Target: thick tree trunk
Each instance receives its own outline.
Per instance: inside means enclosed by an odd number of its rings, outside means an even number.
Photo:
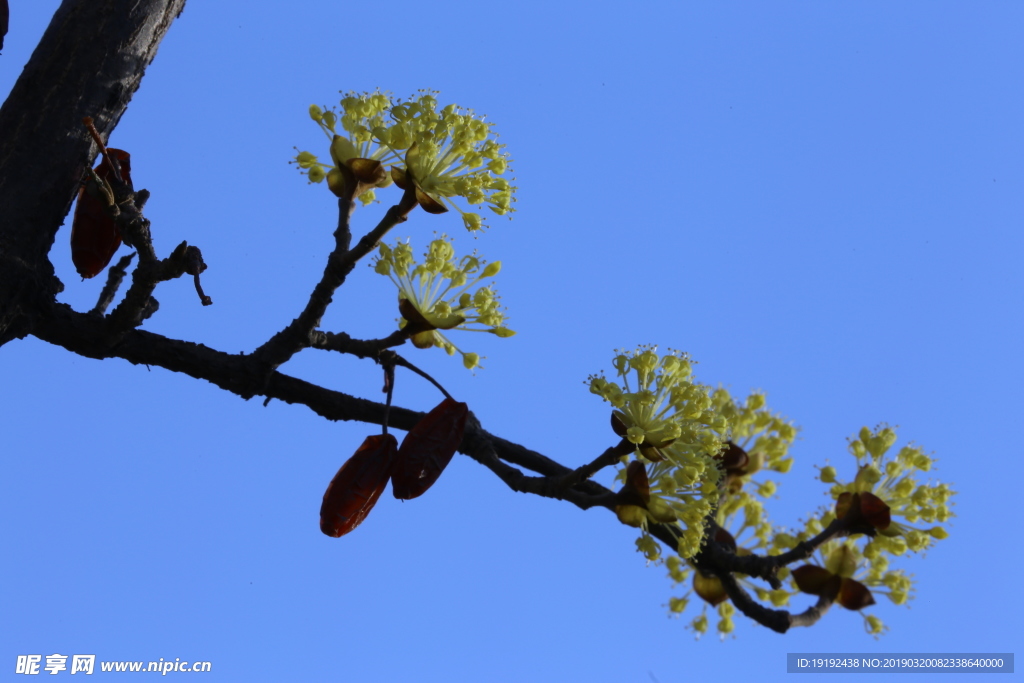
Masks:
[[[56,278],[48,256],[54,237],[69,209],[85,171],[98,151],[82,124],[83,117],[91,116],[102,136],[106,139],[124,112],[171,23],[181,13],[186,0],[64,0],[0,112],[0,345],[31,332],[35,316],[47,309],[63,286]]]

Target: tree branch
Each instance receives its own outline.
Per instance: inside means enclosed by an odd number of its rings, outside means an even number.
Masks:
[[[169,27],[182,10],[185,0],[64,0],[0,111],[0,254],[0,345],[30,333],[36,317],[63,288],[47,257],[57,231],[68,211],[97,148],[81,123],[84,116],[92,116],[101,135],[107,137],[119,121]]]
[[[247,399],[259,394],[291,404],[303,404],[325,419],[383,424],[386,418],[390,426],[407,431],[424,417],[423,413],[392,406],[389,411],[384,404],[331,390],[273,370],[256,355],[230,354],[198,344],[171,339],[142,330],[130,329],[113,349],[108,345],[104,321],[96,316],[76,312],[62,304],[53,304],[49,314],[40,318],[35,334],[42,339],[84,356],[96,358],[119,357],[133,363],[157,366],[203,379]],[[598,507],[614,510],[618,494],[588,479],[575,480],[620,451],[621,444],[607,450],[591,463],[575,471],[537,452],[488,433],[471,413],[459,450],[491,470],[513,491],[568,501],[583,510]],[[819,545],[840,534],[865,531],[849,529],[838,519],[823,532],[786,553],[774,556],[739,556],[709,537],[693,561],[698,570],[718,577],[737,608],[748,617],[782,634],[792,626],[812,625],[826,612],[831,603],[826,600],[796,616],[784,610],[772,610],[756,602],[736,581],[735,572],[768,581],[774,589],[781,585],[776,575],[778,567],[809,557]],[[648,531],[674,550],[678,542],[678,527],[655,524]],[[356,347],[375,344],[358,340],[348,340]],[[535,472],[540,476],[528,476],[515,466]]]
[[[127,268],[135,255],[134,252],[120,258],[116,265],[109,268],[106,282],[99,297],[96,305],[89,313],[96,315],[104,315],[107,309],[113,301],[127,271]]]
[[[406,216],[407,210],[398,205],[391,207],[377,226],[361,238],[355,248],[349,249],[351,235],[349,223],[354,206],[351,200],[339,198],[339,224],[335,234],[335,249],[330,255],[321,280],[315,287],[305,308],[290,324],[257,349],[254,354],[271,368],[275,369],[301,350],[312,345],[312,336],[333,298],[334,292],[343,283],[358,261],[369,253],[393,227],[407,220]]]
[[[315,330],[309,334],[311,348],[334,351],[342,353],[354,355],[360,358],[377,358],[382,351],[404,344],[409,337],[403,330],[397,330],[385,338],[374,340],[363,340],[353,339],[346,333],[334,333]]]
[[[119,198],[118,228],[140,256],[129,292],[108,318],[101,315],[112,302],[130,256],[111,269],[103,294],[91,314],[78,313],[54,300],[62,287],[47,256],[97,148],[79,124],[84,116],[92,117],[104,141],[119,121],[173,19],[181,13],[185,0],[65,0],[0,112],[0,276],[0,344],[29,334],[90,358],[122,358],[136,364],[153,365],[201,379],[247,399],[257,395],[307,407],[327,419],[390,425],[408,431],[423,418],[423,414],[330,390],[276,371],[279,366],[305,347],[313,347],[377,359],[384,350],[403,344],[408,335],[400,330],[380,340],[353,340],[347,335],[316,331],[326,310],[349,273],[416,204],[411,192],[351,249],[351,200],[341,199],[333,252],[302,313],[252,354],[232,354],[138,329],[139,324],[157,308],[152,294],[158,282],[191,273],[204,306],[210,302],[199,285],[198,275],[206,267],[198,250],[183,243],[162,262],[152,249],[148,221],[142,216],[143,192]],[[594,507],[616,508],[617,494],[588,478],[633,448],[627,441],[608,449],[590,463],[574,471],[541,454],[491,434],[471,414],[460,450],[489,469],[514,491],[565,500],[584,510]],[[832,605],[826,598],[799,615],[767,608],[755,601],[735,578],[744,573],[778,587],[777,568],[807,558],[823,543],[841,534],[870,532],[835,521],[821,534],[776,557],[738,556],[710,537],[693,561],[699,570],[718,577],[735,606],[747,616],[779,632],[816,622]],[[678,526],[651,525],[650,533],[674,549],[678,543]]]

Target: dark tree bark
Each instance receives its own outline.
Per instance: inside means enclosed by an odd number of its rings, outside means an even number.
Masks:
[[[173,20],[182,12],[185,0],[64,0],[0,112],[0,345],[31,333],[41,313],[53,305],[54,297],[63,289],[47,257],[55,236],[98,149],[82,125],[82,117],[91,116],[104,140],[119,121]]]

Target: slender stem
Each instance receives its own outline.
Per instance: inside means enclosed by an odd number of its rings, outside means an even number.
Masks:
[[[358,261],[369,253],[392,228],[406,220],[398,205],[391,207],[377,226],[361,238],[354,248],[349,248],[351,237],[349,222],[354,206],[350,200],[339,199],[339,223],[335,235],[335,248],[328,258],[322,278],[311,294],[304,310],[287,326],[254,351],[254,355],[274,370],[301,350],[312,345],[313,335],[329,305],[337,288],[341,286]]]

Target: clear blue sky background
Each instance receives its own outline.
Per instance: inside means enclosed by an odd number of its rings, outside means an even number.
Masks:
[[[456,217],[417,213],[395,233],[422,245],[435,230],[506,264],[498,283],[518,337],[464,341],[489,358],[475,376],[439,351],[405,351],[470,405],[489,430],[578,466],[612,443],[607,407],[582,384],[589,374],[609,368],[613,349],[654,343],[691,352],[700,380],[736,391],[767,390],[770,405],[803,427],[772,509],[777,525],[794,525],[827,500],[813,465],[854,466],[844,446],[860,427],[886,421],[940,458],[935,475],[960,491],[950,539],[901,565],[917,577],[917,597],[907,609],[882,601],[874,610],[892,629],[878,642],[864,633],[860,616],[837,608],[817,626],[780,636],[739,618],[735,638],[695,640],[683,621],[667,617],[670,581],[633,550],[634,533],[607,514],[513,493],[481,466],[459,455],[429,494],[403,505],[386,494],[362,527],[340,540],[321,535],[316,518],[326,483],[373,426],[329,423],[301,407],[242,400],[197,380],[116,360],[88,360],[30,338],[0,348],[1,514],[0,678],[11,675],[17,654],[96,654],[99,660],[208,659],[214,668],[203,680],[488,681],[681,681],[784,676],[786,652],[1011,652],[1020,647],[1017,516],[1021,477],[1022,220],[1024,216],[1024,6],[1015,2],[787,3],[485,3],[444,0],[435,3],[191,2],[170,32],[110,144],[131,151],[135,184],[154,193],[146,209],[162,255],[184,239],[203,248],[212,307],[202,309],[187,279],[159,287],[160,311],[144,328],[232,352],[250,351],[294,317],[322,272],[337,211],[324,186],[309,186],[287,162],[295,146],[322,153],[323,137],[306,114],[309,103],[335,104],[339,90],[387,89],[402,97],[426,87],[493,120],[515,161],[519,211],[473,242]],[[395,291],[388,281],[361,265],[340,292],[323,328],[375,339],[393,330]],[[371,364],[308,350],[283,370],[355,395],[379,398],[380,376]],[[11,0],[11,27],[0,62],[0,93],[8,92],[58,2]],[[66,289],[60,298],[80,310],[93,306],[102,282],[80,282],[69,260],[69,219],[50,254]],[[424,382],[401,375],[396,403],[425,411],[439,398]],[[373,226],[387,203],[356,211],[356,233]]]

